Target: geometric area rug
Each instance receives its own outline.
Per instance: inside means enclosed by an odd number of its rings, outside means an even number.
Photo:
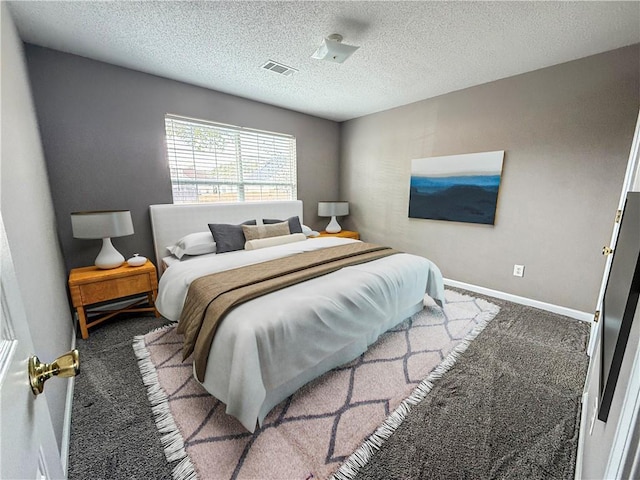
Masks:
[[[191,361],[181,362],[182,339],[171,325],[134,338],[134,348],[168,462],[178,462],[172,474],[177,479],[285,479],[352,478],[401,423],[412,407],[428,395],[434,381],[446,373],[469,344],[498,312],[500,308],[485,300],[446,290],[444,308],[440,308],[426,295],[424,309],[384,334],[359,357],[348,364],[336,368],[306,385],[274,408],[255,432],[251,434],[234,418],[226,414],[224,404],[209,394],[193,377]]]

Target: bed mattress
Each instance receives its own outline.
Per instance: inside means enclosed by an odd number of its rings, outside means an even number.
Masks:
[[[441,272],[433,263],[422,257],[401,253],[366,263],[352,266],[263,296],[234,308],[221,323],[213,342],[202,384],[207,391],[226,404],[226,412],[234,416],[251,432],[260,424],[271,409],[303,385],[325,372],[358,356],[385,331],[421,309],[425,293],[440,303],[445,298]],[[178,321],[190,282],[203,275],[311,250],[354,242],[350,239],[323,237],[265,249],[208,256],[200,261],[193,260],[172,264],[162,276],[156,306],[164,317]]]

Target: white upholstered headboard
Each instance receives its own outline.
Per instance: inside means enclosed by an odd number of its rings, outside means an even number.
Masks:
[[[256,219],[260,223],[262,218],[283,219],[298,215],[302,224],[303,220],[303,206],[302,201],[295,201],[244,202],[176,205],[172,204],[150,205],[150,212],[156,262],[159,273],[163,270],[162,259],[170,254],[165,247],[175,244],[185,234],[208,231],[208,223],[238,224],[248,220]]]

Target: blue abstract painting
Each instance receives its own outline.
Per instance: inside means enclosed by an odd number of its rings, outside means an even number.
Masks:
[[[467,154],[425,158],[412,160],[409,205],[409,218],[416,218],[442,220],[494,225],[499,188],[501,179],[504,151]]]

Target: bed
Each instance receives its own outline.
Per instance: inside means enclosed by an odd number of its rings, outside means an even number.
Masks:
[[[422,309],[425,293],[441,304],[445,298],[441,272],[432,262],[422,257],[399,253],[379,259],[347,267],[267,294],[236,306],[224,317],[212,342],[201,383],[208,392],[226,404],[226,413],[237,418],[246,429],[253,432],[273,407],[310,381],[326,372],[359,356],[384,332]],[[156,307],[166,319],[179,321],[189,287],[194,280],[210,274],[280,258],[292,258],[305,252],[341,246],[358,241],[344,238],[320,237],[259,249],[185,256],[180,260],[172,256],[167,248],[188,234],[206,231],[209,223],[239,224],[247,220],[282,219],[298,216],[302,223],[302,202],[297,201],[185,205],[152,205],[150,209],[155,251],[160,278]]]

